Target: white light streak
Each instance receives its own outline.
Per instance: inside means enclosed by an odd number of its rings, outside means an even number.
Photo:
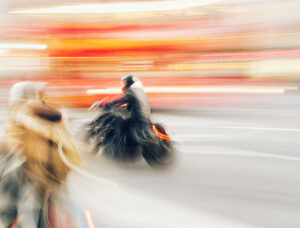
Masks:
[[[90,228],[95,228],[95,227],[90,214],[89,211],[86,211],[85,215],[86,213],[86,217],[89,227]]]
[[[297,87],[265,87],[260,86],[253,87],[255,86],[243,87],[222,87],[218,86],[214,87],[213,86],[209,87],[200,87],[186,86],[188,87],[182,86],[183,87],[178,86],[174,86],[170,87],[166,86],[167,87],[146,87],[144,88],[145,92],[150,93],[228,93],[233,94],[231,93],[244,94],[282,94],[287,90],[296,90],[299,88]],[[121,93],[121,89],[119,88],[109,88],[105,89],[95,89],[87,90],[87,94],[110,94]]]
[[[42,50],[47,49],[47,45],[46,44],[30,43],[0,43],[0,49],[29,49]]]
[[[10,11],[9,13],[17,14],[90,14],[113,13],[125,13],[142,12],[163,11],[184,9],[196,7],[206,5],[212,4],[221,1],[219,0],[190,0],[186,1],[182,0],[170,0],[168,1],[153,1],[139,2],[113,3],[91,4],[81,4],[65,6],[61,6],[42,8],[30,9]]]

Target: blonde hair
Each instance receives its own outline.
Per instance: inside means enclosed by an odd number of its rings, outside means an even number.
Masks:
[[[39,185],[45,188],[57,187],[64,184],[70,169],[59,156],[58,148],[58,144],[62,143],[63,153],[72,165],[80,165],[80,157],[77,147],[68,133],[66,128],[64,116],[60,112],[53,108],[44,104],[40,99],[39,93],[44,89],[45,83],[35,82],[17,82],[12,88],[10,92],[10,106],[6,130],[7,134],[6,143],[9,150],[15,150],[21,154],[26,160],[25,165],[29,175],[37,181]],[[37,107],[40,110],[44,110],[58,113],[61,118],[55,121],[52,121],[36,114]]]
[[[65,156],[72,164],[76,166],[80,164],[80,157],[77,147],[68,133],[62,120],[56,122],[52,122],[38,117],[34,114],[33,106],[29,101],[12,109],[8,121],[7,130],[7,143],[8,149],[17,151],[26,158],[26,165],[30,175],[39,182],[39,184],[47,188],[52,187],[57,187],[65,182],[65,181],[70,169],[59,156],[58,145],[60,143],[62,144],[63,152]]]
[[[17,105],[24,103],[25,103],[29,100],[36,99],[38,99],[38,95],[44,88],[47,83],[43,82],[33,82],[27,81],[25,82],[18,82],[12,86],[9,96],[9,104],[10,106]]]

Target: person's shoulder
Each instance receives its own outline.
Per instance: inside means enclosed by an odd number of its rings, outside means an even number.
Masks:
[[[136,92],[135,88],[128,88],[126,91],[125,95],[123,96],[126,97],[130,98],[135,97]]]

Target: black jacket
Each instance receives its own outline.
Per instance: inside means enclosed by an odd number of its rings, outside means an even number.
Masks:
[[[125,95],[119,99],[113,101],[105,105],[108,109],[114,106],[120,106],[126,104],[127,104],[127,108],[129,112],[130,112],[132,117],[137,117],[137,118],[141,117],[143,118],[150,119],[151,112],[151,108],[146,94],[143,88],[141,82],[137,81],[125,91]]]

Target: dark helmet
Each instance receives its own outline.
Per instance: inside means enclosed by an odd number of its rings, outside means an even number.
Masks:
[[[123,78],[121,79],[124,83],[125,81],[125,89],[127,89],[138,80],[137,76],[134,74],[128,74],[121,77]]]

